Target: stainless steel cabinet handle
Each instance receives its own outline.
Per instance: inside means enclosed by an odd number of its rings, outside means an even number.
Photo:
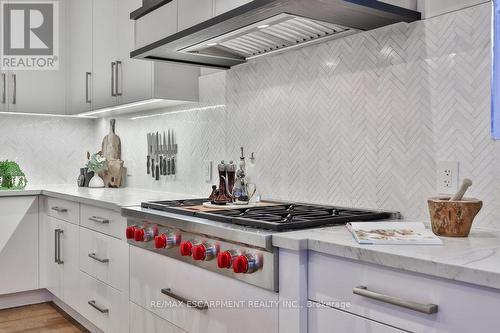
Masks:
[[[60,229],[55,229],[54,232],[54,262],[57,263],[59,262],[58,255],[58,238],[59,240],[58,234]]]
[[[57,236],[57,264],[64,264],[64,262],[65,261],[61,260],[61,234],[65,233],[64,232],[62,229],[58,229]]]
[[[65,208],[60,207],[56,206],[52,207],[51,208],[51,209],[57,212],[62,213],[68,212],[69,211]]]
[[[2,83],[3,87],[2,96],[2,104],[6,104],[6,74],[4,73],[2,73]]]
[[[97,216],[91,216],[93,217],[88,218],[88,220],[99,223],[104,224],[109,224],[109,219],[102,218]]]
[[[386,295],[371,291],[370,292],[366,286],[360,286],[353,288],[353,293],[358,295],[379,301],[390,304],[405,308],[419,312],[427,314],[434,314],[438,312],[438,305],[432,304],[424,304],[406,300],[397,297]]]
[[[12,104],[16,104],[17,100],[17,78],[16,74],[12,74],[13,86],[13,95]]]
[[[121,79],[119,70],[122,69],[122,62],[120,61],[116,61],[115,72],[115,92],[116,96],[122,96],[122,91],[120,91],[119,86],[120,88],[120,84],[119,84]]]
[[[111,65],[111,96],[116,96],[115,87],[115,82],[116,62],[112,62]]]
[[[161,293],[168,296],[173,298],[185,304],[195,308],[199,310],[206,310],[208,309],[208,305],[204,304],[200,304],[200,302],[189,300],[183,297],[172,292],[170,288],[166,288],[161,290]]]
[[[92,103],[91,99],[90,98],[90,90],[89,83],[90,85],[90,80],[92,73],[90,72],[86,72],[86,103]]]
[[[108,263],[109,261],[109,259],[102,259],[98,257],[97,257],[95,253],[89,253],[88,256],[89,257],[101,263]]]
[[[88,304],[101,313],[105,314],[109,313],[109,309],[104,309],[100,307],[96,304],[95,300],[90,300],[92,301],[88,301]]]

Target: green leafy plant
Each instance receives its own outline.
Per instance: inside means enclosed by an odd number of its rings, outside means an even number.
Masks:
[[[28,182],[26,178],[24,173],[16,162],[7,160],[3,161],[0,161],[0,190],[13,189],[19,189],[21,190],[25,188]]]
[[[107,165],[106,159],[103,157],[101,152],[99,152],[91,155],[89,154],[88,153],[89,159],[86,166],[88,170],[93,172],[96,174],[101,171],[105,169],[106,169]]]

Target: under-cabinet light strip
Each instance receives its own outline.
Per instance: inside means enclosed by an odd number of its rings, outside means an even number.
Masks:
[[[222,105],[214,105],[210,106],[193,108],[187,109],[183,109],[179,110],[160,113],[148,115],[132,117],[129,119],[133,120],[136,120],[149,118],[161,116],[170,115],[180,113],[190,112],[197,111],[214,110],[212,109],[222,108],[226,106],[225,104],[220,104]]]
[[[163,99],[152,99],[148,100],[137,102],[122,105],[118,106],[105,108],[78,114],[77,116],[83,117],[95,115],[114,111],[131,108],[133,107],[146,105],[163,101]]]
[[[95,119],[96,117],[89,116],[75,115],[54,114],[35,113],[19,112],[0,112],[0,117],[3,115],[27,116],[45,117],[62,118],[70,118],[89,119]]]

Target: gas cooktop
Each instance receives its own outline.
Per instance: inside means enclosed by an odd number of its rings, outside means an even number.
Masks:
[[[198,217],[216,221],[276,231],[292,230],[330,225],[340,225],[356,221],[366,221],[388,219],[397,217],[397,213],[330,206],[276,202],[262,202],[258,206],[247,208],[234,208],[228,209],[221,205],[220,209],[205,209],[202,204],[210,200],[205,198],[203,199],[195,199],[164,201],[145,202],[140,205],[145,208]]]

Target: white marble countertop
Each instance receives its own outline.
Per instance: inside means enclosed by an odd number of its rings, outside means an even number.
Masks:
[[[281,248],[293,250],[310,250],[332,255],[390,267],[473,284],[500,289],[500,231],[473,229],[468,238],[447,238],[443,237],[444,245],[361,245],[356,242],[345,226],[337,226],[282,233],[273,236],[273,245]]]
[[[74,185],[49,185],[45,186],[31,187],[24,190],[0,191],[0,197],[12,196],[47,195],[48,196],[82,203],[119,211],[121,207],[139,205],[143,201],[166,200],[194,197],[190,195],[134,188],[92,188],[78,187]]]

